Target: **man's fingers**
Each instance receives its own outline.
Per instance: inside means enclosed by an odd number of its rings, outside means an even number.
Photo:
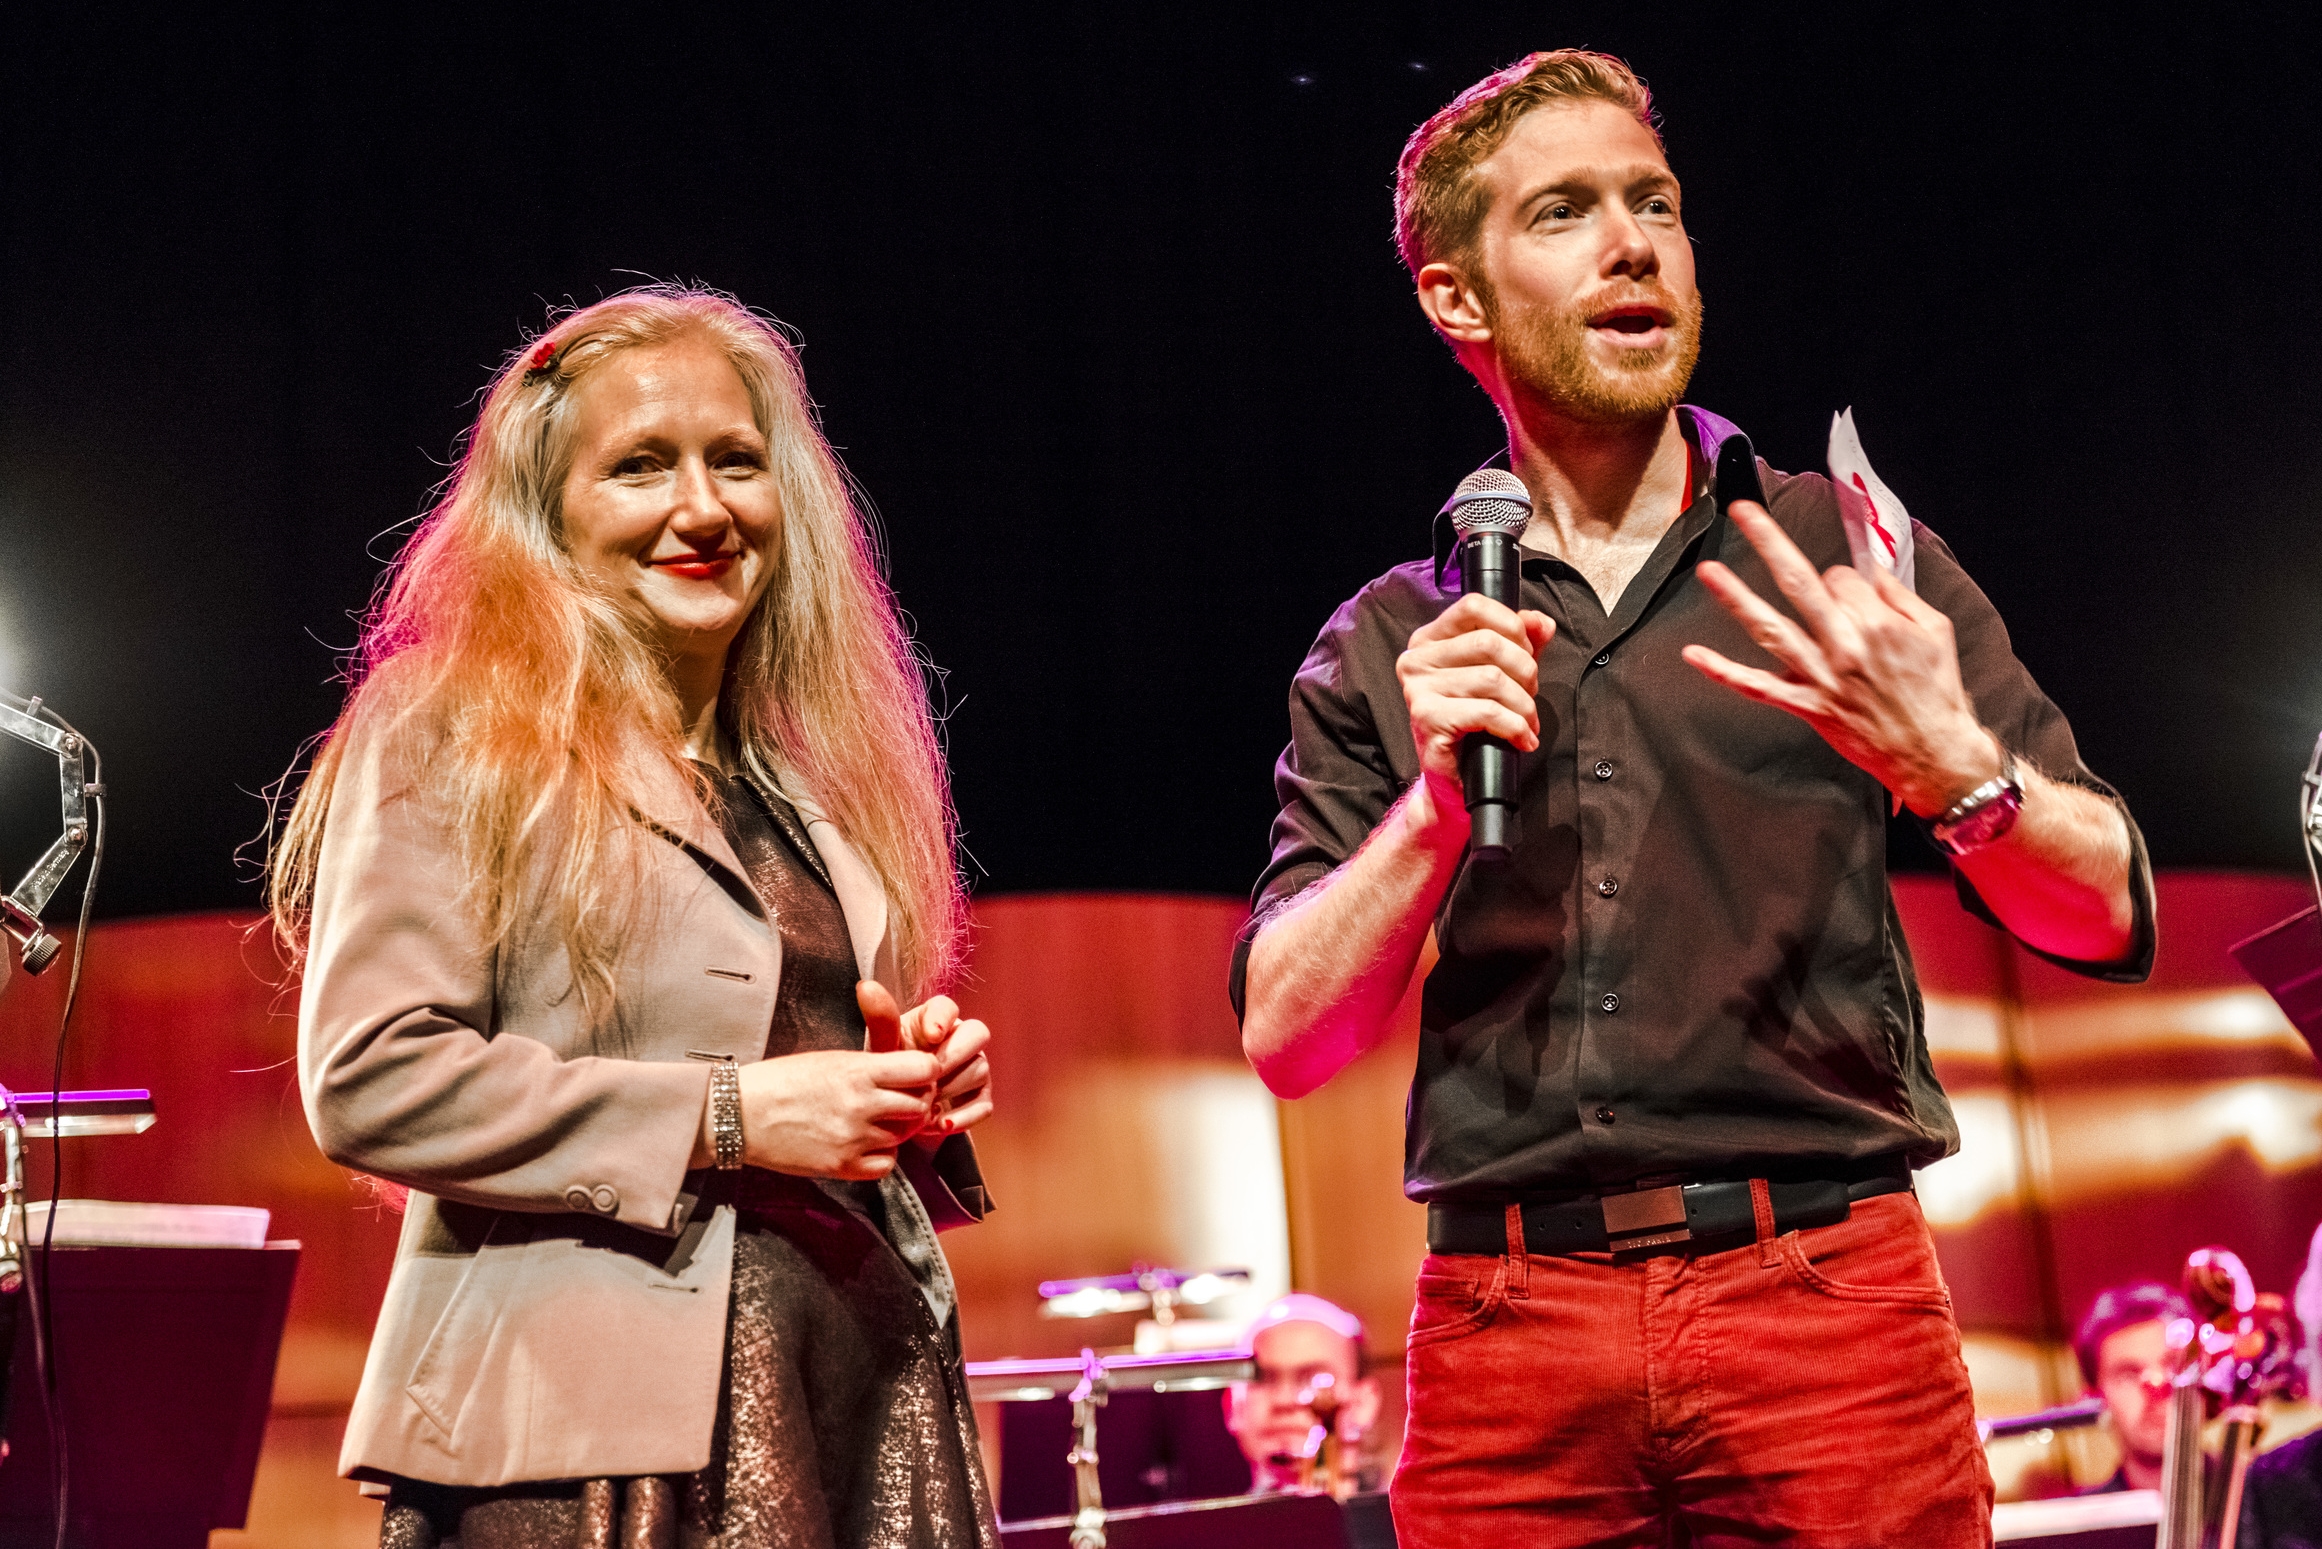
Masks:
[[[1536,627],[1526,622],[1518,612],[1483,594],[1475,593],[1461,596],[1432,620],[1416,629],[1408,642],[1411,647],[1448,640],[1467,633],[1481,631],[1497,635],[1527,651],[1533,648],[1532,639]]]
[[[1499,738],[1524,751],[1536,751],[1539,741],[1530,706],[1521,714],[1496,700],[1460,699],[1425,702],[1413,709],[1413,730],[1422,739],[1440,736],[1456,740],[1476,731]]]
[[[1827,684],[1828,667],[1819,643],[1760,597],[1725,565],[1709,560],[1698,567],[1697,574],[1714,598],[1746,629],[1753,641],[1800,677]]]
[[[1761,505],[1747,501],[1736,501],[1728,508],[1733,520],[1767,566],[1775,585],[1797,610],[1808,631],[1823,644],[1849,645],[1852,631],[1819,572]]]
[[[1790,681],[1760,669],[1744,666],[1709,648],[1695,644],[1683,647],[1681,658],[1709,678],[1757,702],[1778,708],[1811,721],[1817,719],[1825,707],[1824,697],[1814,686]]]
[[[1871,579],[1878,598],[1922,626],[1932,629],[1949,629],[1949,617],[1929,604],[1914,591],[1890,573],[1882,570],[1874,572]]]
[[[1415,643],[1398,662],[1398,672],[1406,677],[1479,666],[1497,670],[1525,687],[1527,692],[1537,691],[1538,663],[1530,647],[1491,630],[1472,630],[1431,642]]]
[[[1498,704],[1527,719],[1536,713],[1536,696],[1496,666],[1444,669],[1431,672],[1420,686],[1428,697],[1445,702],[1484,701]]]
[[[893,994],[875,980],[860,980],[856,987],[856,997],[867,1026],[865,1049],[873,1053],[891,1053],[905,1048],[901,1014]]]

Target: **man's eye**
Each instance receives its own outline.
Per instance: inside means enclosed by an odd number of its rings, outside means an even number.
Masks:
[[[1644,213],[1656,215],[1668,215],[1674,213],[1672,204],[1667,198],[1656,197],[1647,200],[1644,205]]]

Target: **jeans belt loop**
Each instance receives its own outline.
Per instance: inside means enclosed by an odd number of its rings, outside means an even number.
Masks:
[[[1760,1267],[1774,1267],[1778,1258],[1776,1221],[1769,1182],[1761,1178],[1749,1180],[1759,1255]]]
[[[1512,1202],[1505,1207],[1505,1220],[1507,1240],[1507,1263],[1508,1295],[1513,1299],[1528,1299],[1529,1251],[1521,1204]]]

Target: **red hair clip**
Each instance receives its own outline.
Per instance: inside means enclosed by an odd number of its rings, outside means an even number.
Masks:
[[[534,373],[548,371],[553,365],[560,346],[552,337],[543,337],[537,344],[527,361],[527,370]]]

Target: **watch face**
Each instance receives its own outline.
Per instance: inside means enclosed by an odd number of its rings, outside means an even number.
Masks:
[[[1994,842],[2012,829],[2021,811],[2021,793],[2019,788],[2009,785],[1971,812],[1954,823],[1937,828],[1933,835],[1942,847],[1954,854],[1965,854]]]

